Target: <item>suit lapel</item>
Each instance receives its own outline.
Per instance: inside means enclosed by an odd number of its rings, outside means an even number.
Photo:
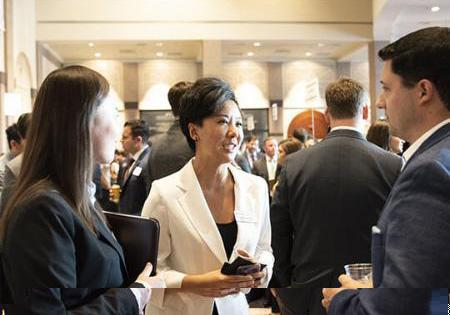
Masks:
[[[129,171],[128,176],[125,181],[123,185],[122,190],[125,190],[126,187],[131,178],[132,178],[134,170],[137,168],[135,167],[139,167],[143,158],[145,157],[147,153],[150,149],[148,146],[139,156],[132,167],[131,167]]]
[[[192,160],[181,169],[177,186],[186,192],[178,200],[179,204],[204,241],[217,258],[221,263],[227,260],[226,254],[222,239],[216,225],[205,199],[196,175],[192,165]]]

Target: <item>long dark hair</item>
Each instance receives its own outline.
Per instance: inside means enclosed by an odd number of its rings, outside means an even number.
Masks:
[[[31,119],[21,170],[15,190],[8,202],[0,222],[0,239],[4,239],[8,222],[15,208],[42,193],[51,189],[57,190],[72,207],[74,211],[86,225],[90,229],[95,233],[94,218],[96,210],[89,200],[88,184],[92,181],[93,165],[93,154],[91,134],[94,118],[97,108],[109,93],[109,84],[103,76],[92,70],[82,66],[70,66],[51,72],[44,81],[37,95]]]

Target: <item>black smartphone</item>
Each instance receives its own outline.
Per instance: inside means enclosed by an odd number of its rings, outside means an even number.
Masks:
[[[247,275],[255,273],[260,271],[261,267],[261,265],[259,264],[251,264],[253,265],[248,265],[240,266],[237,268],[236,273],[239,275]]]

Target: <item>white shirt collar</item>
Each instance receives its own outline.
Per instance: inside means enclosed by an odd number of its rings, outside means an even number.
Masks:
[[[96,191],[96,187],[94,183],[91,181],[90,183],[89,181],[88,187],[87,187],[90,200],[93,206],[95,204],[96,200],[95,195]]]
[[[430,129],[426,132],[420,137],[403,153],[403,157],[405,161],[405,163],[409,160],[422,144],[434,133],[443,126],[449,123],[450,123],[450,118],[447,118],[447,119],[441,122]]]
[[[133,160],[136,161],[138,160],[141,154],[148,146],[147,144],[143,146],[138,152],[133,155]]]

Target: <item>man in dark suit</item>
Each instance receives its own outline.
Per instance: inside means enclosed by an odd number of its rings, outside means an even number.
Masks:
[[[367,105],[364,104],[366,94],[362,86],[354,80],[343,78],[330,84],[326,91],[327,108],[325,114],[332,131],[319,143],[314,146],[290,155],[285,161],[271,207],[272,237],[272,245],[275,257],[274,277],[280,287],[292,286],[297,289],[296,299],[284,299],[283,290],[278,291],[282,307],[290,308],[293,314],[326,314],[321,304],[321,288],[338,286],[337,276],[342,273],[345,264],[370,262],[370,236],[371,227],[376,224],[384,203],[400,170],[402,163],[401,158],[382,149],[368,142],[361,133],[368,111]]]
[[[252,170],[255,162],[259,159],[260,155],[258,151],[259,151],[259,142],[258,138],[254,135],[249,135],[244,139],[245,147],[244,152],[237,154],[235,160],[237,165],[244,171],[248,173],[252,173]]]
[[[148,158],[151,149],[148,144],[149,132],[148,124],[143,120],[133,120],[125,123],[121,141],[124,151],[131,155],[121,183],[121,193],[119,205],[119,211],[127,214],[140,215],[144,203],[147,197],[149,184],[148,177]]]
[[[450,192],[450,39],[450,27],[432,27],[411,33],[380,50],[378,54],[384,63],[381,79],[383,90],[376,105],[385,110],[394,134],[412,144],[403,154],[406,163],[390,194],[376,228],[373,229],[372,246],[373,284],[375,288],[398,288],[356,291],[344,289],[355,288],[355,283],[345,276],[339,277],[344,288],[324,290],[323,304],[330,307],[329,314],[375,315],[388,314],[405,315],[442,314],[447,300],[447,290],[432,290],[423,288],[450,288]]]
[[[271,188],[271,184],[274,182],[276,173],[278,152],[278,143],[276,139],[271,137],[269,137],[264,140],[264,146],[263,146],[265,154],[260,157],[254,164],[252,171],[253,174],[263,177]]]
[[[172,86],[168,93],[168,99],[175,119],[172,125],[166,133],[153,141],[152,149],[149,155],[148,164],[148,172],[150,188],[153,181],[162,178],[178,171],[194,156],[194,153],[188,144],[180,128],[179,120],[180,102],[181,98],[192,84],[191,82],[181,81]]]

